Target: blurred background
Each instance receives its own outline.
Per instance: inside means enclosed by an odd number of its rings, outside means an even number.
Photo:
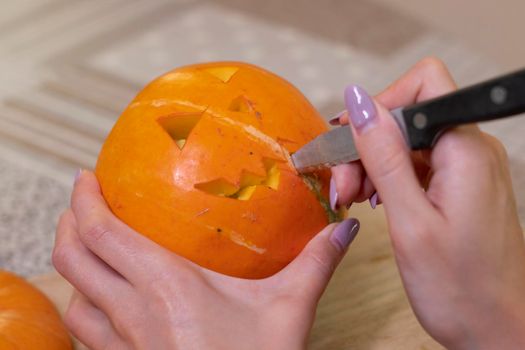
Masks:
[[[523,44],[525,0],[501,0],[497,2],[466,0],[423,1],[419,0],[261,0],[98,0],[84,1],[62,0],[0,0],[0,237],[0,267],[28,276],[51,271],[50,258],[56,221],[61,211],[67,207],[74,174],[77,168],[93,168],[100,147],[113,124],[130,100],[152,78],[180,65],[211,60],[243,60],[260,65],[286,78],[299,87],[318,109],[327,117],[343,108],[342,92],[345,85],[356,82],[375,94],[425,55],[438,56],[447,63],[460,86],[525,66],[525,48]],[[483,127],[502,139],[508,148],[523,224],[525,216],[525,117],[487,124]]]

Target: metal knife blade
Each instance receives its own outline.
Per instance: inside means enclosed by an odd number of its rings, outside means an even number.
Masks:
[[[332,130],[319,136],[296,152],[291,156],[295,167],[299,173],[303,173],[314,170],[318,168],[334,166],[338,164],[347,163],[359,159],[359,156],[355,147],[350,127],[347,125]]]
[[[345,125],[331,130],[319,136],[294,153],[291,157],[295,167],[299,173],[304,173],[323,168],[351,162],[359,159],[359,155],[356,149],[351,130],[349,125]],[[398,108],[390,111],[400,128],[406,139],[406,128],[403,117],[402,108]]]

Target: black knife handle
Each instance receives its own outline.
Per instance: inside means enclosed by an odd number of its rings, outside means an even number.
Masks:
[[[405,122],[409,146],[413,149],[423,149],[432,147],[442,132],[449,128],[463,124],[473,123],[508,117],[525,111],[525,69],[468,87],[439,97],[412,105],[403,109],[403,117]]]

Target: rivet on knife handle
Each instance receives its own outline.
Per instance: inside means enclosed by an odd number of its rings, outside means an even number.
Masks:
[[[408,144],[413,149],[431,148],[442,132],[449,128],[454,126],[497,119],[520,113],[525,111],[525,69],[519,71],[471,86],[448,94],[407,107],[402,110]]]

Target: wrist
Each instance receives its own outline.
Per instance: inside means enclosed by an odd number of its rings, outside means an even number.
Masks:
[[[464,337],[453,344],[450,348],[464,350],[481,350],[504,349],[525,349],[525,300],[521,300],[517,303],[505,299],[500,305],[492,307],[486,308],[484,314],[474,314],[470,317],[468,322],[465,327],[467,330]]]

